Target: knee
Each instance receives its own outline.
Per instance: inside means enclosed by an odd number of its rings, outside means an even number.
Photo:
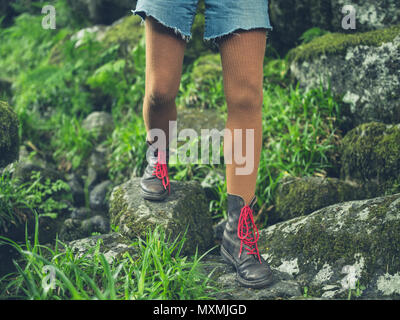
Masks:
[[[176,96],[177,95],[174,90],[172,90],[166,86],[162,86],[160,87],[154,88],[150,90],[146,93],[146,97],[148,104],[151,109],[156,110],[161,108],[165,108],[171,106],[175,102]]]
[[[263,100],[263,91],[261,87],[248,84],[244,86],[237,87],[228,94],[227,93],[226,97],[228,108],[228,112],[232,114],[237,113],[243,115],[248,115],[261,112]]]

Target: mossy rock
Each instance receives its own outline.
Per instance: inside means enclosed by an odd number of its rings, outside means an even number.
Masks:
[[[361,199],[367,197],[362,191],[361,187],[335,178],[307,177],[301,178],[286,178],[279,185],[275,202],[275,209],[274,214],[269,215],[268,223],[271,224],[281,221],[289,220],[293,218],[310,214],[315,211],[322,208],[333,204],[351,200]]]
[[[387,192],[391,193],[400,191],[400,125],[388,125],[376,122],[371,122],[359,126],[348,132],[342,141],[340,149],[341,157],[341,176],[343,179],[361,182],[361,183],[374,182],[379,186],[379,193],[383,194]]]
[[[367,0],[350,2],[343,0],[289,0],[285,1],[270,1],[270,15],[271,23],[274,29],[271,35],[272,44],[282,55],[286,54],[288,50],[297,46],[300,42],[300,37],[303,33],[312,28],[318,28],[332,32],[338,32],[344,34],[353,34],[357,32],[363,32],[376,30],[386,28],[400,23],[400,13],[397,0]],[[356,29],[344,29],[342,25],[342,21],[350,12],[343,13],[342,10],[345,5],[352,5],[356,12]]]
[[[194,62],[190,77],[191,85],[188,90],[185,99],[185,105],[188,107],[196,107],[207,108],[211,107],[222,106],[224,102],[223,89],[222,87],[220,97],[216,97],[219,91],[211,93],[211,90],[215,90],[217,84],[222,84],[222,68],[221,59],[219,54],[207,54],[200,57]],[[210,96],[214,96],[211,102]]]
[[[378,47],[384,43],[391,42],[398,36],[400,35],[400,24],[388,28],[365,32],[361,32],[353,34],[335,33],[329,33],[317,38],[306,44],[300,45],[289,52],[288,57],[289,62],[294,62],[309,61],[322,55],[339,55],[345,53],[348,48],[362,45]]]
[[[89,254],[88,251],[92,250],[100,241],[99,252],[103,254],[108,262],[111,263],[115,260],[121,259],[125,255],[123,254],[129,253],[131,257],[137,257],[139,253],[137,246],[132,246],[132,241],[131,241],[119,233],[115,232],[107,234],[92,236],[68,242],[68,246],[71,248],[75,255],[81,257],[85,255],[88,257],[92,257],[93,253]]]
[[[355,290],[358,284],[365,286],[361,298],[399,297],[400,293],[399,277],[400,271],[400,250],[398,244],[400,240],[400,194],[365,200],[351,201],[332,205],[321,209],[307,216],[296,218],[276,224],[260,231],[259,250],[263,253],[273,269],[288,273],[303,286],[308,286],[310,296],[332,298],[347,298],[350,290]]]
[[[144,200],[141,195],[140,182],[140,178],[132,178],[132,179],[114,189],[111,195],[110,202],[110,223],[119,227],[119,231],[125,236],[132,240],[138,237],[145,239],[147,231],[157,226],[163,227],[170,235],[170,240],[173,241],[178,237],[181,239],[185,234],[186,241],[183,249],[186,254],[194,254],[197,248],[201,253],[210,248],[214,245],[213,238],[212,220],[208,208],[207,201],[204,192],[201,187],[197,182],[181,182],[171,181],[171,193],[166,200],[161,202]]]
[[[107,47],[114,45],[119,44],[122,54],[127,56],[132,50],[139,42],[144,35],[145,29],[141,24],[141,18],[136,15],[129,15],[119,20],[112,25],[105,33],[102,40]]]
[[[375,121],[391,124],[400,123],[400,24],[389,28],[362,33],[350,34],[327,34],[292,50],[289,54],[291,76],[306,91],[322,86],[342,99],[343,110],[347,118],[347,129],[351,129],[360,124]]]
[[[4,167],[10,163],[18,159],[19,153],[19,133],[18,135],[19,123],[18,118],[16,114],[12,108],[5,101],[0,101],[0,168]]]

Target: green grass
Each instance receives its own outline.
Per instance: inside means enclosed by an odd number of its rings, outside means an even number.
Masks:
[[[33,220],[34,212],[36,212],[40,215],[45,216],[49,216],[55,218],[60,211],[67,208],[67,204],[61,200],[71,200],[67,193],[70,189],[68,184],[61,180],[53,182],[48,179],[42,179],[40,172],[33,172],[31,179],[27,182],[21,183],[17,180],[13,179],[9,171],[5,170],[0,175],[0,234],[7,231],[12,225],[17,226],[23,223],[27,220]]]
[[[90,132],[83,128],[79,120],[74,117],[59,113],[58,118],[53,117],[54,126],[52,127],[54,134],[51,140],[52,148],[54,150],[53,155],[54,159],[59,163],[62,163],[64,169],[70,169],[75,170],[88,160],[89,157],[95,144],[96,136],[94,133]]]
[[[75,253],[72,248],[57,240],[53,248],[38,244],[38,224],[36,224],[35,236],[32,244],[27,237],[25,245],[20,245],[9,239],[0,236],[0,240],[3,245],[11,245],[19,254],[21,258],[14,262],[17,271],[2,277],[0,284],[0,299],[60,300],[124,300],[155,299],[159,300],[212,299],[212,294],[216,289],[209,276],[202,272],[200,263],[204,255],[200,256],[196,254],[191,258],[182,255],[181,251],[185,241],[185,237],[172,239],[159,227],[149,231],[145,239],[139,239],[131,244],[137,253],[132,255],[127,252],[121,257],[116,259],[107,258],[102,252],[102,241],[98,238],[96,246],[90,248],[82,255]],[[52,284],[50,276],[50,271],[54,272],[54,281]]]

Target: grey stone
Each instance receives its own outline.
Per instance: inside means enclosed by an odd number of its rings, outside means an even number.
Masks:
[[[102,141],[112,133],[114,129],[114,122],[112,117],[110,113],[104,112],[93,112],[84,119],[82,123],[82,127],[88,131],[93,133],[97,135],[97,140]]]
[[[110,200],[110,216],[112,225],[119,226],[120,232],[130,238],[140,237],[145,238],[146,232],[149,228],[153,228],[158,225],[162,226],[171,236],[171,240],[181,237],[185,234],[186,242],[184,248],[185,253],[192,253],[196,251],[197,246],[200,252],[209,249],[213,244],[213,235],[212,222],[204,192],[197,182],[181,182],[171,181],[171,193],[165,201],[159,202],[144,200],[141,195],[140,188],[140,178],[134,178],[121,185],[114,188]]]
[[[400,23],[400,12],[397,0],[368,0],[352,2],[345,0],[288,0],[284,1],[270,1],[270,15],[271,23],[274,29],[271,35],[275,47],[286,49],[294,47],[299,44],[299,37],[306,31],[311,28],[315,27],[334,32],[361,32],[379,29],[394,25]],[[356,11],[356,30],[345,30],[342,26],[342,21],[349,12],[342,13],[342,10],[345,5],[352,5]]]
[[[90,156],[88,166],[92,168],[97,172],[100,177],[104,177],[106,176],[108,172],[107,161],[107,149],[101,146],[97,146],[93,151],[91,155]]]
[[[108,179],[107,155],[107,149],[101,146],[97,146],[90,156],[88,164],[88,172],[87,183],[89,192],[92,191],[95,185],[103,181]]]
[[[100,243],[100,248],[99,252],[103,254],[108,262],[111,263],[112,261],[120,259],[125,253],[129,253],[132,257],[136,257],[138,255],[138,251],[137,247],[131,245],[131,241],[119,233],[112,233],[93,236],[69,242],[68,244],[72,249],[77,256],[79,258],[85,255],[89,258],[94,255],[87,252],[94,248],[99,241]]]
[[[97,216],[90,217],[84,220],[76,219],[69,218],[65,220],[60,230],[60,239],[63,241],[71,241],[88,237],[95,233],[105,233],[109,232],[109,223],[108,219],[100,215],[95,215]]]
[[[398,276],[400,272],[400,255],[397,244],[400,240],[400,194],[393,195],[364,200],[350,201],[325,207],[307,216],[296,218],[276,224],[260,231],[259,250],[264,254],[272,269],[289,274],[303,287],[308,286],[310,296],[330,298],[347,298],[350,289],[354,293],[358,286],[365,286],[360,298],[394,298],[400,291]]]
[[[79,207],[81,208],[74,208],[71,213],[70,218],[73,219],[83,220],[89,218],[91,215],[91,211],[89,208],[83,207]]]
[[[218,287],[220,291],[214,297],[219,300],[263,300],[286,299],[301,295],[300,285],[285,274],[275,270],[273,272],[274,282],[266,288],[258,289],[251,289],[240,286],[236,278],[236,272],[231,266],[227,265],[219,255],[213,253],[208,255],[202,260],[201,265],[205,274],[210,274],[215,283]]]
[[[306,215],[324,207],[337,203],[347,201],[367,198],[367,194],[363,192],[362,186],[355,183],[352,183],[335,178],[325,177],[326,178],[318,177],[291,177],[282,179],[279,184],[276,194],[275,203],[275,209],[273,213],[268,216],[268,224],[271,224],[291,219],[295,217]]]
[[[76,206],[81,206],[85,204],[85,194],[83,186],[83,182],[81,180],[76,174],[73,173],[67,176],[67,182],[71,190],[72,195],[75,207]]]
[[[360,3],[354,3],[344,0],[332,0],[332,26],[334,31],[342,31],[342,22],[343,18],[348,12],[345,14],[342,13],[342,8],[346,5],[350,4],[355,8],[356,14],[356,31],[369,31],[383,28],[400,23],[400,15],[399,4],[397,0],[369,0],[357,1]]]
[[[71,41],[76,41],[75,45],[75,49],[79,47],[83,44],[83,40],[87,33],[88,34],[94,34],[97,41],[102,41],[104,38],[107,31],[110,27],[102,25],[96,25],[94,26],[82,29],[77,32],[73,35],[71,37]]]
[[[329,80],[333,94],[340,94],[344,96],[343,100],[349,107],[348,113],[350,114],[353,123],[352,127],[366,122],[377,121],[392,124],[400,122],[400,106],[399,102],[400,92],[400,33],[394,40],[383,43],[379,46],[369,45],[358,45],[350,46],[342,52],[334,54],[323,54],[311,59],[293,61],[290,66],[291,73],[299,82],[301,87],[308,90],[319,86],[321,80],[324,87],[328,87]]]
[[[106,180],[95,186],[91,191],[89,197],[89,204],[91,209],[95,211],[106,212],[108,209],[108,203],[107,199],[110,191],[111,191],[112,187],[112,183],[110,180]]]
[[[109,230],[109,221],[103,216],[99,215],[95,215],[95,216],[89,218],[82,221],[81,227],[84,232],[89,235],[90,234],[94,232],[102,233],[103,234],[108,232]]]

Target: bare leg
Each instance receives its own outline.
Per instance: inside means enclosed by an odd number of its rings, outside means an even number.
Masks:
[[[166,146],[152,144],[156,138],[150,132],[151,129],[157,129],[162,130],[165,134],[166,141],[167,145],[169,141],[169,121],[175,121],[177,117],[177,113],[175,101],[179,88],[182,70],[182,65],[186,43],[170,28],[164,26],[152,17],[148,16],[145,21],[146,41],[146,72],[145,95],[143,105],[143,116],[147,133],[147,141],[153,145],[148,146],[147,158],[148,164],[146,167],[140,183],[143,198],[149,200],[164,200],[170,192],[170,188],[167,165],[168,154],[164,149]]]
[[[175,100],[178,92],[180,83],[184,53],[186,45],[185,41],[178,37],[173,30],[164,26],[152,17],[148,16],[145,21],[146,43],[146,74],[145,95],[143,105],[143,116],[147,132],[151,129],[161,129],[165,132],[168,143],[169,131],[169,121],[176,121],[177,115]]]
[[[246,166],[237,162],[234,156],[232,158],[232,164],[226,164],[227,188],[228,193],[241,196],[247,204],[251,201],[255,193],[256,184],[262,141],[262,112],[263,90],[263,65],[266,43],[266,29],[254,29],[247,31],[240,31],[230,35],[220,42],[220,51],[223,70],[224,90],[228,108],[228,116],[226,126],[230,135],[225,133],[224,145],[225,151],[233,154],[241,148],[242,152],[246,157],[247,161],[253,161],[253,170],[247,174],[243,175],[237,174],[236,169]],[[254,144],[253,153],[245,155],[246,151],[246,129],[250,129],[254,130]],[[241,141],[234,136],[234,129],[241,129]]]

